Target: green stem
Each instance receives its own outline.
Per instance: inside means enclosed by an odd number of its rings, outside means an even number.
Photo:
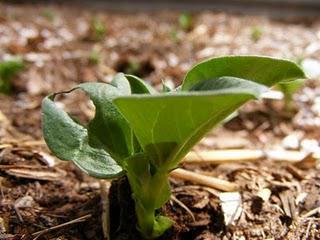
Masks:
[[[147,209],[142,206],[137,200],[135,203],[135,208],[138,222],[139,230],[147,239],[150,238],[152,238],[153,234],[153,230],[155,222],[155,213],[154,209]]]
[[[162,235],[166,230],[172,226],[173,221],[166,217],[158,215],[156,215],[156,210],[160,208],[170,197],[170,190],[169,190],[167,173],[159,172],[153,175],[149,174],[145,176],[141,176],[140,177],[133,176],[128,173],[128,177],[131,188],[133,192],[133,197],[135,201],[135,207],[138,224],[138,229],[146,239],[154,239]]]

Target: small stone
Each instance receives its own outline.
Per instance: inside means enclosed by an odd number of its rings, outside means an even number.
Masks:
[[[289,149],[298,149],[300,144],[301,134],[297,133],[293,133],[287,136],[282,140],[282,144],[284,148]]]
[[[314,59],[304,59],[302,63],[302,67],[307,74],[310,78],[315,78],[320,77],[320,62]]]

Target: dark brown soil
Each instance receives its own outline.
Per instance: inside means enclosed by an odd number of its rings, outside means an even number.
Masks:
[[[62,162],[52,156],[42,140],[40,107],[42,98],[49,93],[69,89],[82,82],[91,81],[108,82],[117,71],[128,71],[143,77],[150,83],[159,88],[162,79],[174,85],[179,84],[188,68],[196,62],[208,57],[229,54],[259,54],[284,57],[294,59],[320,59],[319,43],[320,18],[311,22],[302,20],[278,21],[262,17],[227,15],[222,13],[204,12],[193,15],[193,28],[186,32],[178,25],[178,12],[138,13],[134,14],[103,12],[59,6],[15,5],[0,3],[0,61],[11,55],[19,55],[26,61],[26,67],[12,82],[15,91],[9,95],[0,95],[0,239],[103,239],[101,216],[102,211],[99,182],[85,175],[70,162]],[[201,165],[182,164],[184,168],[240,184],[241,205],[242,213],[229,224],[225,223],[225,211],[221,208],[220,191],[170,178],[173,198],[160,210],[177,222],[162,238],[167,240],[235,239],[320,239],[320,172],[319,159],[309,158],[296,164],[274,161],[267,157],[259,161],[233,164]],[[319,108],[320,84],[318,78],[308,81],[295,97],[296,110],[294,114],[283,111],[282,102],[276,101],[252,102],[241,109],[238,116],[211,133],[195,147],[196,151],[234,148],[257,149],[283,149],[287,147],[282,141],[289,135],[296,134],[298,138],[297,150],[318,152],[320,137],[320,114]],[[122,208],[118,205],[115,183],[111,189],[111,230],[113,239],[141,239],[134,225],[135,219],[132,202],[121,202]],[[81,118],[86,123],[92,116],[93,110],[86,97],[78,93],[60,99],[71,114]],[[98,40],[93,37],[90,22],[97,17],[106,27],[106,36]],[[261,29],[262,35],[258,40],[252,38],[252,31],[257,27]],[[98,60],[91,56],[94,51],[98,52]],[[131,191],[124,191],[125,198],[129,198]]]

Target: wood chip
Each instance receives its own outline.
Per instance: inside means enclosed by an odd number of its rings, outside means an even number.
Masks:
[[[303,180],[305,176],[305,174],[300,170],[294,166],[293,165],[290,165],[286,166],[287,171],[292,174],[295,178],[299,180]]]
[[[50,155],[46,153],[42,152],[35,152],[36,154],[40,156],[40,157],[39,161],[40,160],[44,163],[49,167],[54,167],[56,163],[55,159]]]
[[[65,173],[61,171],[57,172],[51,171],[53,170],[48,170],[32,168],[25,168],[13,167],[5,171],[8,174],[17,177],[30,179],[39,180],[43,180],[54,181],[59,180],[64,178],[65,174]]]
[[[99,181],[100,185],[100,193],[102,209],[101,220],[102,224],[103,236],[105,240],[110,240],[110,210],[109,193],[111,185],[110,182],[105,181],[107,180],[101,180]]]
[[[317,163],[317,160],[316,159],[312,153],[309,154],[304,158],[300,161],[296,163],[295,162],[295,167],[306,170],[309,169],[315,168]]]
[[[267,202],[269,199],[272,193],[270,189],[266,188],[264,188],[260,190],[257,195],[258,196],[265,202]]]
[[[287,216],[293,219],[297,218],[296,217],[296,214],[295,199],[292,195],[291,191],[287,190],[288,191],[284,191],[280,193],[279,194],[279,195],[282,205],[284,212]]]
[[[0,150],[7,148],[9,148],[13,146],[10,144],[0,144]]]
[[[7,225],[5,221],[1,216],[0,219],[0,233],[6,233],[7,231]]]

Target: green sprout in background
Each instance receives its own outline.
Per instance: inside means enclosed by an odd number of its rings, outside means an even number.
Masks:
[[[54,103],[54,98],[61,93],[53,94],[45,98],[42,103],[42,122],[44,138],[51,151],[59,158],[63,160],[72,160],[78,167],[91,176],[104,179],[112,179],[122,176],[126,176],[130,185],[134,202],[137,219],[137,228],[145,239],[155,239],[161,235],[175,223],[170,218],[163,216],[159,210],[170,198],[170,188],[168,178],[168,174],[178,166],[180,162],[193,147],[199,141],[210,131],[246,102],[253,99],[258,99],[270,87],[279,82],[305,78],[304,72],[293,62],[286,60],[255,56],[227,56],[207,60],[193,67],[187,74],[181,86],[176,89],[171,90],[165,87],[165,92],[160,93],[139,78],[132,75],[117,74],[111,83],[85,83],[78,85],[75,89],[84,91],[94,103],[96,111],[94,119],[86,126],[79,124]]]
[[[179,25],[182,30],[186,31],[186,32],[191,30],[193,25],[193,19],[191,14],[189,13],[184,13],[180,14],[178,19]]]
[[[50,8],[45,8],[41,13],[42,16],[48,20],[48,21],[53,22],[55,18],[55,14],[54,10],[53,10]]]
[[[132,59],[131,58],[128,62],[128,64],[125,70],[123,71],[128,74],[132,74],[137,75],[141,69],[142,65],[141,64],[138,60]]]
[[[10,93],[12,89],[11,82],[12,78],[20,71],[23,69],[24,65],[22,61],[18,59],[16,60],[11,60],[0,62],[0,93],[10,94],[8,93]]]
[[[99,18],[96,17],[92,19],[90,24],[90,28],[92,36],[91,36],[94,41],[100,41],[104,39],[106,35],[107,31],[106,27],[103,21]]]
[[[260,40],[263,34],[263,30],[262,27],[256,26],[255,26],[251,28],[251,31],[250,36],[252,41],[256,42]]]
[[[168,34],[170,38],[173,42],[178,43],[181,39],[181,33],[190,31],[192,29],[193,25],[193,19],[191,14],[187,13],[181,13],[178,18],[177,23],[176,25],[172,26],[172,28],[169,32]]]

